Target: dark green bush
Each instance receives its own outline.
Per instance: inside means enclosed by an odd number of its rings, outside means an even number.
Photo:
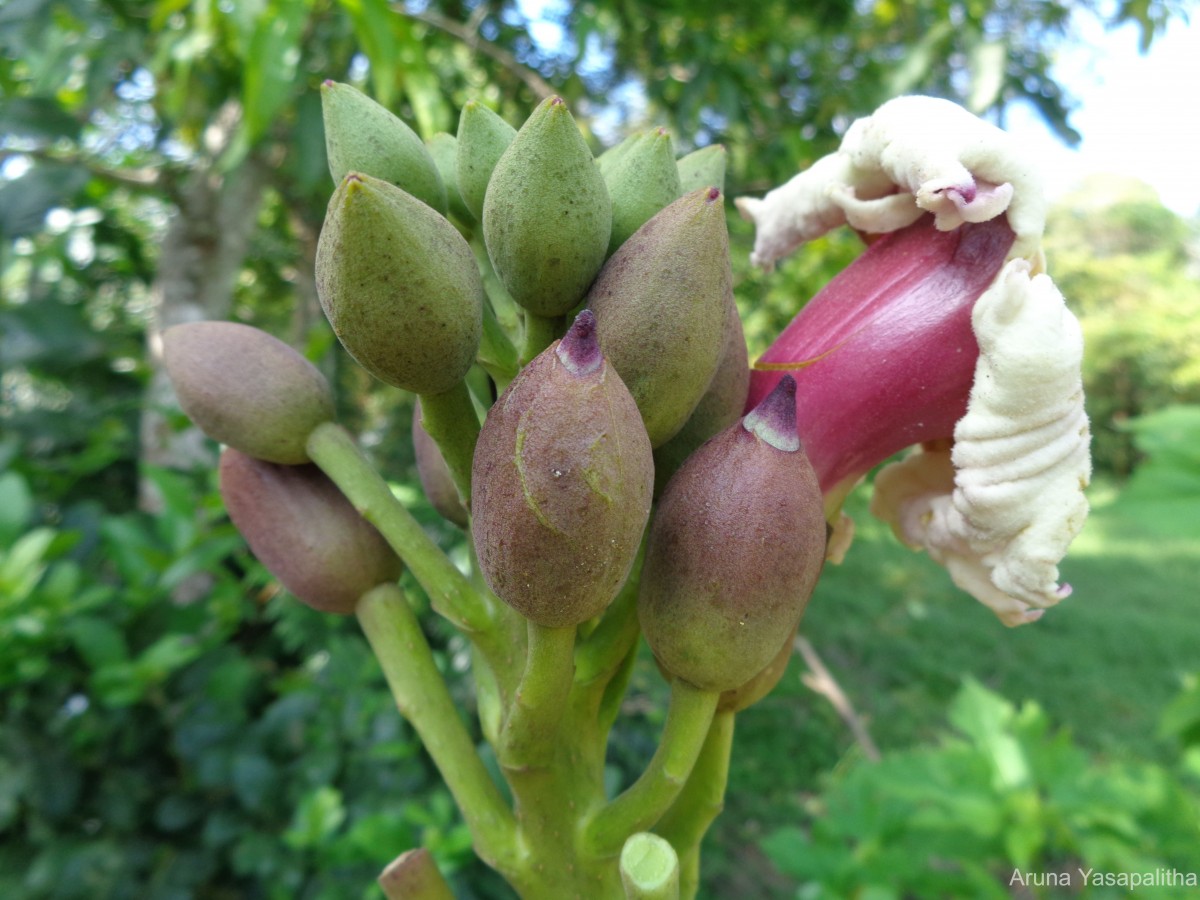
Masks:
[[[110,514],[93,504],[65,512],[61,525],[40,524],[25,478],[9,468],[0,482],[0,712],[0,896],[30,898],[340,898],[372,895],[374,876],[391,855],[423,843],[449,872],[459,870],[463,896],[488,896],[488,878],[473,863],[466,829],[415,736],[399,715],[354,621],[316,614],[280,593],[226,521],[212,487],[162,470],[152,476],[167,505],[162,515]],[[443,633],[430,636],[449,670],[454,656]]]
[[[1092,758],[1065,733],[1054,731],[1037,703],[1015,706],[973,680],[967,680],[950,708],[950,729],[935,743],[887,753],[879,763],[856,760],[834,773],[811,803],[808,828],[780,828],[764,839],[763,848],[779,869],[801,883],[796,897],[1010,897],[1021,884],[1034,896],[1068,896],[1086,888],[1088,896],[1127,896],[1128,885],[1107,885],[1095,873],[1155,878],[1155,873],[1178,873],[1170,883],[1160,874],[1154,891],[1137,890],[1138,896],[1181,897],[1195,896],[1195,849],[1200,841],[1200,758],[1194,745],[1176,765]],[[1200,713],[1195,687],[1172,707],[1169,731],[1194,740]]]

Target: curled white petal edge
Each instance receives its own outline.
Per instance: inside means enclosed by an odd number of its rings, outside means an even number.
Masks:
[[[981,222],[1005,213],[1017,237],[1010,256],[1039,259],[1046,209],[1045,193],[1038,169],[1011,136],[946,99],[910,95],[888,101],[872,115],[853,122],[838,149],[763,198],[739,198],[734,202],[742,216],[755,224],[756,238],[751,263],[767,268],[800,245],[844,224],[872,233],[890,232],[911,224],[925,212],[933,212],[938,229],[951,230],[966,222]]]
[[[1090,434],[1084,409],[1080,370],[1082,347],[1079,325],[1047,275],[1031,276],[1028,261],[1011,260],[973,309],[973,326],[981,349],[967,413],[956,427],[953,450],[918,452],[879,471],[871,512],[890,523],[899,538],[945,565],[954,582],[993,610],[1009,626],[1031,622],[1070,593],[1070,586],[1058,584],[1058,565],[1086,519],[1088,507],[1084,492],[1090,478]]]

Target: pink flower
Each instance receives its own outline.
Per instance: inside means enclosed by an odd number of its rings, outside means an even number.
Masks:
[[[838,515],[845,496],[872,468],[908,446],[915,449],[905,461],[888,464],[877,476],[871,511],[888,521],[900,539],[944,564],[957,585],[993,609],[1010,626],[1035,620],[1071,591],[1058,583],[1058,564],[1087,515],[1084,489],[1090,477],[1089,436],[1080,378],[1082,344],[1078,324],[1046,274],[1040,247],[1045,202],[1035,169],[1005,134],[946,101],[910,97],[894,100],[849,128],[841,148],[761,200],[742,198],[737,206],[756,226],[755,262],[768,267],[800,244],[844,222],[867,232],[887,233],[804,307],[754,367],[748,404],[753,407],[787,371],[796,378],[798,428],[825,494],[829,518],[839,520],[831,555],[838,559],[849,542],[848,520]]]

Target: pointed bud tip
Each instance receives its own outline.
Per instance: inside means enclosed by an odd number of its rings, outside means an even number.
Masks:
[[[337,82],[332,79],[325,79],[322,83],[322,88],[331,88],[336,86]]]
[[[591,309],[583,309],[556,348],[556,354],[565,367],[576,376],[585,376],[595,371],[602,365],[603,360],[596,331],[596,318]]]
[[[795,452],[801,447],[796,422],[796,383],[792,375],[784,375],[774,389],[752,410],[742,420],[743,427],[777,449],[787,452]]]
[[[709,188],[706,198],[706,202],[712,203],[721,197],[721,190],[714,186]]]
[[[343,204],[354,198],[358,197],[370,187],[360,172],[352,171],[343,176],[339,189],[342,199]]]

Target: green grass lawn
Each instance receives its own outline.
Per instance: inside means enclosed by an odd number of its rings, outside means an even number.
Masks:
[[[887,527],[867,514],[865,496],[855,496],[847,507],[859,530],[845,564],[827,570],[805,617],[804,631],[869,725],[871,734],[884,752],[930,739],[945,728],[946,708],[965,676],[972,676],[1012,701],[1034,700],[1083,747],[1102,757],[1167,759],[1172,749],[1156,732],[1163,705],[1179,691],[1186,673],[1200,671],[1200,540],[1143,525],[1101,490],[1092,495],[1096,509],[1061,569],[1075,593],[1037,623],[1012,630],[1002,625],[989,610],[956,589],[940,566],[898,544]],[[850,735],[828,703],[801,684],[803,661],[796,658],[778,689],[762,703],[739,717],[727,804],[706,854],[706,881],[725,893],[768,898],[794,896],[795,888],[772,873],[769,862],[757,855],[754,842],[772,829],[801,822],[806,799],[820,785],[820,775],[857,753]]]

